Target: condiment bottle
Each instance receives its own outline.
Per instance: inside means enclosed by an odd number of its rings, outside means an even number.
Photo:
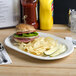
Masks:
[[[53,0],[39,0],[39,6],[40,4],[39,9],[39,15],[40,25],[40,29],[45,30],[50,30],[53,26]]]
[[[24,23],[29,24],[35,27],[36,28],[38,28],[38,25],[36,15],[36,8],[37,4],[36,0],[21,0],[21,2],[23,10],[23,15]]]

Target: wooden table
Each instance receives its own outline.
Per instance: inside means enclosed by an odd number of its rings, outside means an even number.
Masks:
[[[76,48],[74,51],[71,55],[62,59],[53,61],[46,61],[35,59],[20,53],[15,51],[16,50],[13,50],[5,46],[6,49],[9,55],[13,62],[12,64],[8,65],[1,65],[0,68],[0,76],[76,76]],[[52,34],[60,37],[63,38],[67,36],[69,36],[76,39],[76,34],[75,34],[71,32],[70,32],[69,28],[65,25],[54,25],[53,29],[49,31],[41,31],[39,32],[44,32]],[[11,28],[9,29],[0,29],[0,42],[1,42],[3,43],[5,38],[11,35],[15,32],[15,28]]]

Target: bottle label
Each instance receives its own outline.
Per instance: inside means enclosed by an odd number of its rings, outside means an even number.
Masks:
[[[51,7],[52,15],[53,17],[53,2],[52,0]]]

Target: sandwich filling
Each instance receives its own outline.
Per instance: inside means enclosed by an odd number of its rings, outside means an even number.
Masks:
[[[13,36],[15,41],[19,42],[23,42],[27,43],[34,40],[35,39],[39,37],[37,32],[33,32],[29,33],[23,33],[21,34],[15,33],[14,36]]]
[[[38,33],[37,32],[34,32],[30,33],[24,33],[20,34],[16,33],[15,32],[14,37],[27,37],[38,36]]]

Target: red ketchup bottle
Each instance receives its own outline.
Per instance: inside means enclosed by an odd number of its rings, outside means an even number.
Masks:
[[[36,28],[38,28],[38,25],[36,15],[36,11],[37,1],[35,0],[21,0],[21,2],[23,10],[23,15],[24,23],[29,24],[35,27]]]

